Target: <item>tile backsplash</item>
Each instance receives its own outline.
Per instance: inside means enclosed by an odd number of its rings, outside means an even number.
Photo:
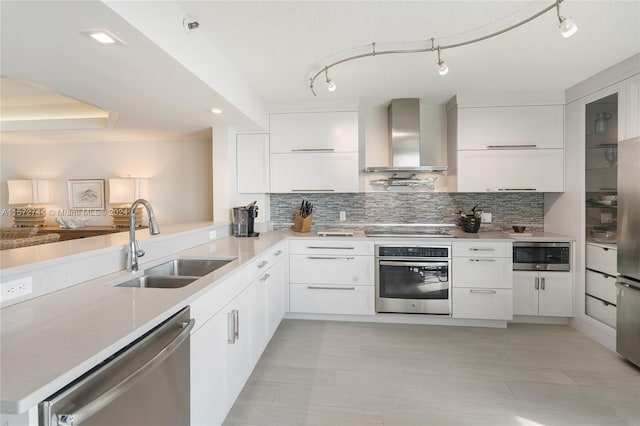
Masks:
[[[527,230],[543,231],[544,199],[543,193],[474,193],[414,192],[370,192],[365,193],[325,194],[320,193],[306,194],[271,194],[270,200],[271,220],[275,229],[285,229],[290,227],[293,222],[295,210],[299,208],[302,198],[309,201],[314,205],[312,229],[321,229],[343,227],[359,228],[379,224],[459,224],[457,212],[461,210],[468,214],[476,204],[480,210],[492,213],[492,223],[482,223],[480,231],[494,231],[511,230],[511,226],[515,224],[527,225]],[[341,211],[346,212],[346,221],[339,221]]]

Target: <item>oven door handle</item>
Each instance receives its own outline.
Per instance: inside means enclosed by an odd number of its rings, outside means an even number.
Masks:
[[[430,267],[436,267],[449,266],[449,262],[414,262],[392,261],[384,261],[380,260],[379,263],[380,266],[407,266]]]

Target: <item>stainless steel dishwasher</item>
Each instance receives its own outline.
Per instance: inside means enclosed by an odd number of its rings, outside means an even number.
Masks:
[[[114,425],[127,426],[187,426],[190,422],[190,360],[189,335],[194,323],[187,307],[124,349],[120,351],[63,389],[39,404],[39,425],[44,426],[110,426]]]

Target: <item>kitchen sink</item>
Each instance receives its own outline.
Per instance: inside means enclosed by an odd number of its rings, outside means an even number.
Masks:
[[[229,259],[201,259],[177,258],[150,268],[145,269],[145,274],[151,276],[156,276],[160,275],[165,276],[181,276],[200,277],[216,270],[236,259],[233,258]]]
[[[126,281],[115,286],[120,287],[145,288],[180,288],[185,286],[196,280],[199,277],[191,276],[163,276],[145,275],[140,277]]]

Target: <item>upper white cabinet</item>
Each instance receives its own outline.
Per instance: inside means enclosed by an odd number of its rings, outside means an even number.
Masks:
[[[271,153],[328,152],[358,152],[358,113],[354,111],[341,111],[339,112],[318,112],[270,114]]]
[[[354,111],[341,111],[337,112],[315,112],[270,114],[270,192],[275,193],[308,192],[359,192],[358,121],[358,113]]]
[[[237,134],[236,140],[237,189],[237,193],[268,193],[270,188],[269,181],[269,134]]]
[[[528,191],[543,192],[564,192],[564,110],[562,105],[501,105],[497,106],[459,105],[456,97],[447,104],[447,120],[448,158],[449,164],[448,183],[449,191],[468,192],[503,191],[524,192]]]
[[[522,148],[530,149],[535,148],[563,148],[563,105],[552,105],[548,106],[522,106],[458,108],[458,150],[499,149]]]
[[[624,115],[625,119],[624,128],[624,139],[627,139],[640,136],[640,74],[636,74],[635,76],[629,78],[624,81],[624,92],[625,96],[624,101]]]

